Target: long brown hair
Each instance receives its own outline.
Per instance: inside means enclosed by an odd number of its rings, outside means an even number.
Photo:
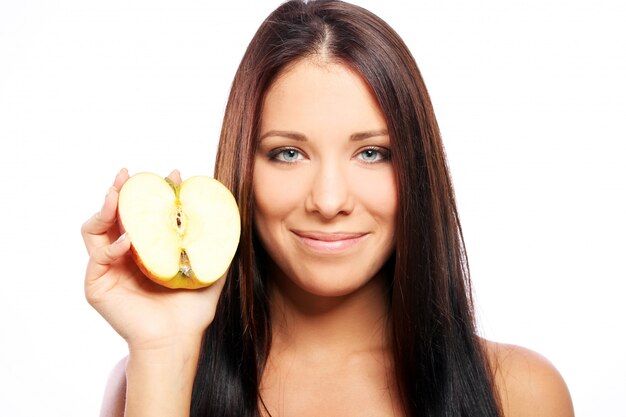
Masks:
[[[259,416],[258,387],[271,341],[269,310],[263,278],[264,254],[254,235],[252,177],[262,103],[267,91],[281,71],[300,59],[320,56],[349,66],[358,72],[368,84],[386,118],[398,191],[398,206],[395,255],[390,260],[390,317],[396,381],[406,416],[499,416],[500,412],[485,354],[476,335],[469,276],[462,234],[440,134],[427,90],[412,55],[397,33],[378,17],[362,8],[337,0],[293,1],[282,4],[262,24],[250,43],[235,76],[225,113],[214,175],[232,190],[240,206],[242,222],[241,242],[229,273],[213,324],[207,330],[193,392],[192,416]]]

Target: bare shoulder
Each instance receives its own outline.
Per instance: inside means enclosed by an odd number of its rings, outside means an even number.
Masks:
[[[100,417],[124,417],[125,411],[126,383],[126,368],[127,358],[126,356],[113,367],[108,379],[104,394],[100,413]]]
[[[548,359],[533,351],[519,346],[498,343],[482,339],[493,372],[495,376],[495,383],[502,405],[504,417],[574,417],[574,412],[571,397],[565,382],[561,375]]]

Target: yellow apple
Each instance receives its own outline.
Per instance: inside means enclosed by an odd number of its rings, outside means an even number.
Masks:
[[[128,232],[131,242],[131,255],[145,276],[164,287],[194,289],[209,286],[224,275],[233,259],[240,238],[240,219],[238,207],[232,194],[225,186],[215,179],[205,176],[190,177],[179,185],[152,173],[145,172],[132,175],[119,192],[118,213],[121,230]]]

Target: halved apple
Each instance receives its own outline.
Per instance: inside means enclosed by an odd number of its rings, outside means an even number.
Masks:
[[[190,177],[179,185],[152,173],[145,172],[132,175],[119,192],[118,213],[121,230],[130,233],[132,257],[145,275],[157,283],[169,288],[181,288],[194,289],[209,286],[224,274],[232,261],[239,242],[240,232],[240,217],[236,202],[230,191],[217,180],[204,176]]]

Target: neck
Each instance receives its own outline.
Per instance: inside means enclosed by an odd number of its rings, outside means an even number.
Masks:
[[[272,348],[276,354],[290,353],[305,356],[310,359],[328,360],[331,356],[340,361],[358,354],[387,351],[389,345],[388,318],[389,308],[385,277],[382,272],[374,277],[362,287],[346,296],[326,297],[308,293],[297,286],[279,272],[272,274],[272,284],[270,288],[270,306],[272,321]]]

